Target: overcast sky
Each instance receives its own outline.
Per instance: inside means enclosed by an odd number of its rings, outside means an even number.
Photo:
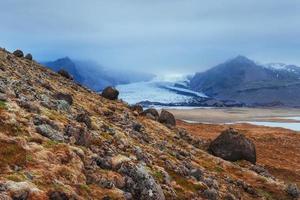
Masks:
[[[64,56],[68,56],[74,59],[92,59],[107,67],[150,70],[156,73],[184,73],[200,71],[240,54],[262,62],[282,62],[300,65],[300,0],[158,0],[51,0],[47,1],[37,0],[0,0],[0,45],[10,50],[19,48],[32,53],[37,60],[52,60]]]

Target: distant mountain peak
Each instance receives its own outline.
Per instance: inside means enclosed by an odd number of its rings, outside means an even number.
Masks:
[[[55,61],[54,62],[60,61],[71,62],[73,61],[67,56],[65,57],[59,58]]]
[[[253,61],[245,56],[241,55],[239,55],[234,58],[227,61],[227,63],[234,63],[232,62],[237,63],[249,63],[254,64],[254,61]]]

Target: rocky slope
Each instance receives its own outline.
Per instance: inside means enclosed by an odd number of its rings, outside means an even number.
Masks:
[[[183,129],[160,123],[146,113],[139,115],[140,108],[134,111],[124,102],[117,100],[109,100],[30,60],[16,56],[2,49],[0,53],[0,169],[0,199],[79,199],[154,199],[267,199],[291,199],[297,188],[293,185],[288,186],[282,181],[271,176],[254,171],[255,165],[248,163],[244,166],[217,158],[207,153],[206,148],[208,144],[206,140],[193,136]]]
[[[292,65],[275,64],[261,65],[243,56],[239,56],[235,58],[217,66],[205,72],[196,74],[190,81],[190,88],[196,91],[202,92],[211,97],[223,100],[233,100],[248,104],[248,105],[275,106],[300,106],[300,67]]]

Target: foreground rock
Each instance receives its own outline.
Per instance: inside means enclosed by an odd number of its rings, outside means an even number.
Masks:
[[[176,121],[174,115],[171,113],[165,110],[162,110],[158,119],[159,122],[167,125],[174,126],[176,125]]]
[[[245,160],[249,161],[254,164],[256,163],[256,149],[254,143],[244,136],[233,129],[229,129],[223,132],[213,141],[211,143],[208,150],[210,153],[218,157],[220,157],[226,160],[232,161]]]
[[[106,87],[102,92],[102,97],[103,97],[110,100],[116,100],[118,99],[119,91],[113,87],[109,86],[110,87]]]
[[[147,200],[164,200],[165,198],[164,194],[160,185],[156,184],[155,180],[154,179],[148,172],[144,166],[140,165],[136,166],[129,163],[124,163],[119,170],[122,173],[128,176],[132,179],[131,183],[126,185],[126,189],[131,193],[133,194],[134,199]]]

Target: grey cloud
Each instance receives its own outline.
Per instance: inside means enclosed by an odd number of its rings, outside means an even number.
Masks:
[[[238,54],[242,54],[263,62],[276,61],[281,61],[300,65],[299,55],[300,51],[298,38],[300,33],[300,2],[293,0],[214,0],[210,1],[196,0],[89,0],[53,0],[49,1],[31,0],[2,0],[0,4],[1,29],[0,34],[0,45],[9,49],[21,48],[32,53],[40,60],[54,59],[61,56],[68,56],[78,59],[92,59],[107,67],[139,69],[167,73],[200,71]]]

